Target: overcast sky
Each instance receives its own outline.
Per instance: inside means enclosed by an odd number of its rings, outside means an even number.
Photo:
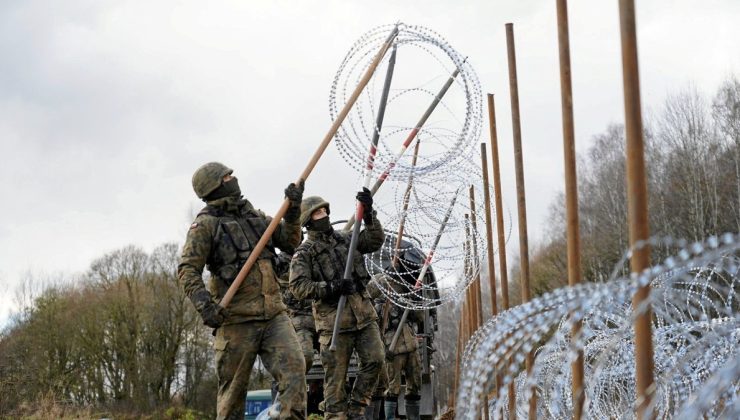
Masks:
[[[4,198],[0,216],[0,326],[14,306],[14,292],[27,271],[38,277],[83,272],[95,257],[133,243],[149,251],[163,242],[182,242],[194,211],[202,206],[191,190],[190,177],[199,164],[217,159],[235,168],[242,190],[256,206],[272,214],[279,206],[284,186],[296,178],[331,124],[327,104],[332,78],[350,46],[365,30],[398,21],[430,27],[445,37],[475,68],[484,91],[496,94],[505,205],[516,215],[504,23],[515,24],[530,242],[541,238],[548,204],[563,185],[563,169],[555,1],[330,1],[66,1],[0,1],[0,194]],[[644,110],[658,109],[667,94],[693,83],[700,92],[712,93],[727,75],[740,73],[740,3],[736,0],[637,1],[639,55]],[[577,148],[584,152],[591,137],[613,122],[623,122],[623,105],[617,0],[573,0],[569,3]],[[309,193],[319,193],[333,203],[333,211],[349,215],[358,178],[331,147],[309,181]],[[508,246],[511,254],[518,249],[515,236]],[[488,141],[486,122],[481,141]]]

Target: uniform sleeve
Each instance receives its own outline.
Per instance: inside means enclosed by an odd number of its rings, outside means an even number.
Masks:
[[[205,218],[197,218],[188,231],[179,265],[177,270],[178,278],[183,288],[185,293],[189,298],[201,290],[206,290],[202,277],[203,270],[211,250],[213,238],[213,227]]]
[[[278,225],[271,237],[274,245],[281,250],[287,252],[292,253],[297,248],[301,241],[301,228],[298,220],[292,221],[286,221],[284,218]],[[267,226],[272,222],[273,218],[264,214],[262,211],[258,211],[260,215],[265,218]]]
[[[365,227],[360,234],[358,239],[357,250],[362,254],[375,252],[381,248],[385,239],[385,235],[381,224],[377,218],[377,212],[374,210],[372,216],[373,220],[373,224]]]
[[[382,288],[390,287],[385,277],[385,274],[376,274],[372,279],[367,285],[367,289],[368,293],[373,300],[385,297],[381,289]]]
[[[326,295],[326,290],[327,284],[323,281],[314,281],[312,277],[311,258],[308,254],[305,249],[299,248],[295,253],[291,261],[290,268],[289,284],[291,292],[297,299],[323,299]]]
[[[382,296],[382,294],[375,278],[374,278],[367,284],[366,289],[371,299],[375,300]]]

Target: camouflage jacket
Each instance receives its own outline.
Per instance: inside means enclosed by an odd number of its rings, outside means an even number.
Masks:
[[[381,331],[386,348],[390,345],[404,311],[404,309],[390,302],[386,304],[387,299],[381,290],[391,288],[397,293],[408,293],[410,288],[396,281],[391,281],[386,274],[376,274],[368,285],[367,290],[373,301],[381,323],[384,316],[383,310],[389,308],[388,323],[386,331]],[[409,315],[393,352],[396,354],[409,353],[418,349],[418,341],[416,337],[416,323],[420,320],[421,316],[420,311],[410,311]]]
[[[228,197],[212,201],[199,213],[189,229],[178,269],[178,277],[188,297],[205,287],[202,276],[203,269],[206,265],[212,276],[207,287],[216,302],[222,298],[272,219],[253,207],[248,200]],[[223,324],[231,324],[249,321],[270,319],[286,309],[280,295],[278,283],[273,268],[274,246],[291,253],[300,243],[300,228],[297,217],[286,217],[273,232],[270,240],[240,286],[228,307],[229,316]]]
[[[282,252],[277,256],[275,266],[283,301],[288,309],[288,313],[294,323],[299,322],[303,329],[305,323],[309,321],[303,319],[299,320],[293,319],[299,317],[310,317],[310,323],[313,324],[312,303],[312,299],[297,299],[290,290],[289,285],[289,267],[292,257],[292,253]]]
[[[291,262],[290,271],[290,290],[299,299],[314,299],[313,312],[318,333],[330,334],[333,330],[337,309],[338,298],[327,297],[327,283],[340,281],[344,271],[352,232],[334,231],[329,234],[313,231],[309,231],[307,240],[298,247]],[[363,254],[371,253],[381,248],[385,238],[382,227],[373,211],[374,222],[360,233],[353,263],[352,277],[363,290],[348,296],[346,305],[340,316],[340,331],[351,331],[360,330],[376,320],[377,316],[365,287],[371,278],[365,268]]]

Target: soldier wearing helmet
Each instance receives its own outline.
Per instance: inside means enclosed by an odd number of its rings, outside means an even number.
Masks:
[[[348,255],[351,233],[334,231],[329,220],[330,208],[329,203],[317,196],[305,198],[301,205],[301,224],[307,227],[308,237],[297,249],[290,264],[290,289],[298,299],[314,299],[313,312],[321,349],[321,359],[325,372],[323,405],[326,419],[344,418],[355,419],[363,418],[364,409],[368,404],[384,360],[383,346],[377,323],[377,317],[366,288],[370,278],[361,255],[379,250],[384,241],[384,232],[372,208],[372,197],[369,190],[365,189],[357,194],[357,199],[364,207],[364,217],[365,228],[359,235],[350,278],[343,278],[344,270]],[[345,390],[347,369],[353,351],[357,351],[360,361],[359,371],[348,402]],[[339,315],[339,331],[336,351],[329,350],[335,319]],[[337,314],[338,299],[343,295],[348,298],[342,313]]]
[[[285,312],[273,266],[275,247],[291,253],[300,243],[300,228],[299,221],[303,184],[290,184],[284,191],[291,204],[288,210],[234,296],[228,308],[223,308],[216,303],[221,300],[271,221],[271,217],[256,209],[241,194],[237,179],[232,176],[233,170],[220,163],[213,162],[205,164],[196,170],[192,178],[193,190],[207,204],[199,213],[189,229],[178,269],[178,276],[186,293],[201,316],[205,325],[215,329],[214,345],[219,386],[217,398],[217,419],[243,418],[249,378],[255,358],[259,355],[266,368],[279,383],[280,418],[304,418],[306,409],[305,382],[305,366],[296,334]],[[205,266],[210,271],[211,277],[206,288],[202,275]]]

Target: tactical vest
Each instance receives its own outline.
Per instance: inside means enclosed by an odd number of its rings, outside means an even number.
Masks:
[[[218,225],[213,242],[215,246],[208,258],[207,265],[210,272],[215,274],[228,286],[233,282],[239,271],[250,255],[253,249],[267,228],[267,225],[262,217],[252,210],[248,210],[244,214],[237,216],[225,213],[222,209],[208,205],[199,214],[207,214],[218,218]],[[269,259],[273,262],[276,255],[271,239],[261,252],[259,259]]]
[[[350,243],[350,236],[336,231],[330,235],[336,244],[327,243],[323,240],[314,240],[309,238],[299,247],[306,250],[311,262],[312,280],[318,282],[323,281],[328,283],[339,281],[343,276]],[[363,289],[352,295],[348,296],[344,310],[340,315],[339,327],[341,331],[348,331],[361,329],[378,319],[367,291]],[[337,299],[323,299],[313,301],[313,312],[317,331],[328,335],[333,329],[337,308]],[[363,256],[359,253],[355,253],[352,270],[351,277],[366,286],[371,278],[365,267]],[[322,336],[321,340],[327,340],[330,335]]]
[[[340,281],[344,273],[346,262],[346,258],[349,252],[350,238],[335,231],[332,234],[332,238],[337,242],[336,246],[332,247],[322,242],[306,239],[305,248],[309,249],[312,262],[312,274],[315,281],[323,281],[328,283]],[[365,267],[364,260],[361,254],[355,252],[352,271],[352,278],[362,281],[365,286],[371,277]]]

